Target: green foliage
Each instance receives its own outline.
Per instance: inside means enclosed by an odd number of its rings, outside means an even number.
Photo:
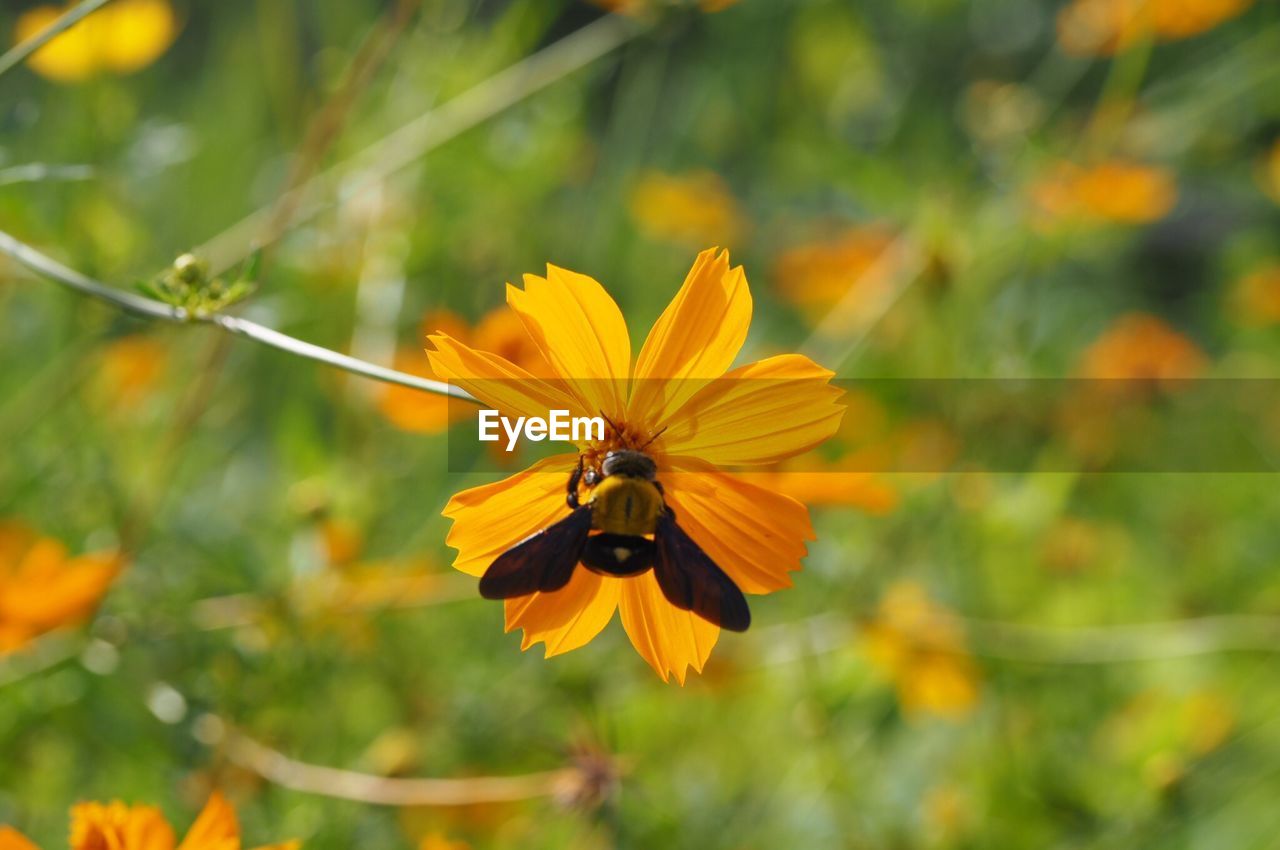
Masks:
[[[1261,639],[1203,647],[1176,624],[1219,615],[1280,616],[1280,493],[1270,475],[989,472],[884,477],[898,504],[884,514],[841,505],[813,507],[816,541],[793,589],[753,600],[752,631],[722,638],[705,672],[682,689],[656,679],[615,623],[587,647],[550,660],[503,631],[502,607],[476,598],[473,580],[453,573],[442,508],[453,493],[496,476],[450,469],[449,434],[400,431],[385,415],[386,388],[201,326],[152,326],[29,277],[0,259],[0,513],[84,553],[128,544],[131,565],[88,623],[0,661],[0,823],[13,823],[49,850],[65,846],[67,807],[84,798],[157,804],[182,829],[215,785],[236,800],[248,847],[297,836],[308,850],[411,848],[432,832],[482,848],[1005,848],[1264,847],[1274,842],[1280,751],[1274,645]],[[348,172],[251,268],[218,277],[179,255],[260,209],[276,212],[305,161],[322,174],[601,14],[575,0],[425,1],[319,148],[314,122],[335,99],[365,36],[393,3],[279,2],[177,4],[182,32],[158,62],[137,72],[60,85],[21,67],[0,78],[0,161],[94,166],[95,180],[0,184],[0,227],[84,272],[203,316],[230,308],[295,337],[372,361],[423,367],[421,317],[446,308],[471,324],[502,303],[505,283],[552,262],[599,278],[627,313],[635,348],[705,243],[659,235],[633,215],[633,192],[645,173],[715,172],[744,222],[728,245],[750,279],[756,312],[743,359],[802,349],[847,378],[1072,376],[1090,345],[1126,312],[1156,314],[1205,352],[1211,377],[1275,376],[1278,326],[1240,316],[1239,282],[1279,260],[1280,207],[1265,174],[1280,127],[1280,15],[1267,1],[1194,38],[1155,43],[1115,58],[1067,56],[1056,44],[1057,0],[745,0],[717,14],[672,8],[627,43],[377,181],[361,182],[377,157]],[[553,800],[401,810],[287,790],[235,765],[207,721],[211,715],[305,763],[400,777],[512,776],[615,755],[619,789],[597,806]],[[909,711],[862,637],[889,588],[906,579],[957,616],[977,673],[977,703],[953,718]],[[789,250],[875,225],[920,249],[898,292],[863,325],[814,334],[824,317],[787,294],[779,261]],[[1157,166],[1177,182],[1177,203],[1167,215],[1139,223],[1051,220],[1032,198],[1052,164],[1116,158]],[[1083,637],[1069,660],[990,622],[1027,626],[1045,642],[1070,630],[1174,622],[1155,636]],[[349,558],[332,545],[336,526],[359,532]],[[370,586],[395,591],[369,605],[348,604]],[[859,447],[851,437],[820,456],[831,463]],[[1056,435],[1042,448],[1048,465],[1067,451]],[[5,6],[0,32],[10,34],[17,12]]]

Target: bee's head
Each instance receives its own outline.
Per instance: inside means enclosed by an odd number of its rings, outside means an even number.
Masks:
[[[654,461],[647,455],[639,451],[627,449],[610,451],[605,457],[601,465],[601,473],[605,478],[614,475],[649,480],[655,480],[657,473],[657,467]]]

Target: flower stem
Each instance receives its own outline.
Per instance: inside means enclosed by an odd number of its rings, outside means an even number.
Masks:
[[[141,317],[179,324],[199,323],[213,325],[230,334],[245,337],[272,348],[369,378],[431,393],[474,402],[474,398],[463,390],[443,382],[423,378],[380,366],[294,338],[257,323],[242,318],[221,314],[193,315],[182,309],[108,286],[64,265],[0,230],[0,251],[39,275]]]

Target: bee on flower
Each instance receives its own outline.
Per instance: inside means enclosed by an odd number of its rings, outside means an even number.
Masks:
[[[82,81],[102,72],[131,74],[149,66],[167,51],[178,34],[178,21],[169,0],[115,0],[85,18],[51,40],[31,55],[28,62],[33,71],[55,82],[69,83]],[[18,18],[14,34],[14,43],[20,43],[38,35],[77,4],[71,3],[65,8],[48,5],[39,6],[24,13]]]
[[[547,458],[513,477],[456,494],[443,511],[454,522],[446,541],[459,552],[454,567],[482,579],[481,592],[505,600],[506,628],[524,630],[523,649],[543,641],[548,657],[581,647],[600,633],[617,612],[634,647],[665,681],[672,675],[683,684],[689,666],[700,672],[723,627],[742,629],[750,620],[742,594],[766,594],[789,586],[813,534],[805,505],[733,475],[725,468],[764,466],[805,452],[834,434],[843,414],[831,373],[799,354],[780,355],[731,369],[747,335],[753,307],[744,271],[730,266],[728,251],[703,251],[674,299],[657,321],[634,361],[626,321],[607,291],[590,277],[549,265],[546,277],[526,275],[523,289],[508,286],[507,302],[555,375],[546,379],[443,333],[430,336],[432,369],[492,407],[510,414],[542,416],[551,408],[608,421],[602,439],[583,440],[575,453]]]
[[[40,536],[23,525],[13,522],[0,522],[0,654],[21,648],[36,637],[50,631],[82,622],[91,614],[110,587],[123,565],[120,556],[114,553],[102,552],[70,557],[65,545],[54,539]]]
[[[144,805],[128,805],[118,800],[108,803],[90,802],[80,803],[72,807],[69,843],[70,850],[193,850],[237,850],[241,847],[240,827],[234,809],[222,794],[214,791],[182,841],[178,843],[173,829],[158,808]],[[41,850],[12,827],[0,825],[0,850]],[[289,841],[259,847],[255,850],[299,850],[300,841]]]

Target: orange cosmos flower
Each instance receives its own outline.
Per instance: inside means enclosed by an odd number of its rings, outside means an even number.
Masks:
[[[549,265],[546,278],[526,275],[524,290],[508,286],[507,302],[557,378],[545,381],[503,358],[478,351],[445,334],[432,335],[429,355],[434,369],[505,415],[546,416],[549,409],[568,409],[572,416],[606,416],[613,424],[602,441],[577,445],[588,465],[595,466],[608,451],[642,446],[657,465],[667,504],[675,511],[680,525],[745,593],[764,594],[789,586],[813,533],[804,504],[743,480],[717,467],[769,464],[811,449],[835,432],[843,412],[829,372],[801,355],[780,355],[728,371],[747,336],[753,306],[743,268],[730,268],[728,253],[711,249],[700,254],[679,292],[651,330],[634,363],[626,321],[604,288],[592,278]],[[718,637],[719,627],[668,602],[651,571],[622,579],[579,568],[562,590],[506,600],[506,627],[524,629],[523,649],[543,641],[548,657],[583,646],[599,633],[619,609],[623,627],[640,655],[666,680],[673,674],[683,684],[688,666],[700,672]],[[443,512],[454,521],[446,542],[459,551],[454,567],[480,577],[500,553],[567,515],[566,482],[580,456],[562,455],[545,460],[506,480],[457,493]]]
[[[59,82],[74,82],[86,79],[101,71],[129,74],[147,67],[169,48],[177,34],[177,20],[168,0],[117,0],[87,17],[49,42],[33,54],[28,61],[32,69],[43,76]],[[15,30],[15,43],[20,43],[39,34],[76,4],[72,2],[68,7],[40,6],[22,14],[18,19]]]
[[[1242,13],[1252,5],[1253,0],[1075,0],[1060,11],[1057,21],[1058,41],[1066,52],[1075,55],[1113,55],[1148,39],[1174,41],[1199,35]]]
[[[0,653],[19,648],[40,634],[85,620],[94,609],[120,570],[121,560],[115,553],[98,553],[69,558],[65,546],[56,540],[38,537],[34,532],[16,523],[0,523]]]
[[[901,582],[891,587],[882,598],[876,618],[862,628],[863,649],[869,661],[894,683],[901,706],[907,713],[930,713],[948,717],[958,717],[969,713],[976,704],[979,690],[977,669],[970,656],[958,623],[950,612],[929,598],[923,587],[911,582]]]
[[[1147,223],[1161,219],[1172,210],[1177,200],[1177,187],[1171,175],[1163,169],[1132,162],[1113,160],[1085,168],[1069,163],[1060,163],[1032,187],[1032,197],[1041,210],[1054,219],[1108,221],[1130,224]]]
[[[71,850],[176,850],[200,850],[240,850],[240,828],[234,809],[220,793],[214,792],[180,844],[176,840],[175,832],[157,808],[146,806],[129,806],[119,801],[106,804],[94,802],[82,803],[72,807],[70,844]],[[261,847],[257,850],[298,850],[300,842],[290,841]]]
[[[630,211],[638,226],[651,237],[695,246],[709,244],[734,245],[745,226],[736,201],[722,179],[712,172],[700,171],[682,175],[671,175],[654,171],[643,175],[634,188],[630,198]]]

